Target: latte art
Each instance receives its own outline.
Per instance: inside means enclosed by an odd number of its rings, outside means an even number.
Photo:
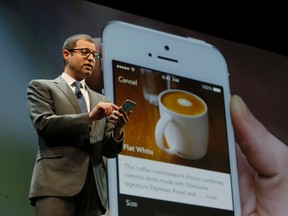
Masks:
[[[162,96],[161,100],[164,106],[170,110],[179,114],[192,116],[199,115],[205,112],[206,111],[206,107],[202,100],[191,94],[184,92],[178,91],[180,92],[174,91],[176,92],[170,92]]]

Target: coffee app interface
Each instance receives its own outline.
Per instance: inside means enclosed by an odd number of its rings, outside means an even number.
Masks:
[[[129,123],[125,127],[125,138],[122,153],[117,157],[118,198],[119,216],[136,214],[143,215],[165,215],[169,213],[174,216],[185,215],[189,212],[211,215],[233,215],[233,208],[230,171],[225,115],[223,91],[222,87],[175,75],[113,60],[114,99],[116,104],[121,105],[127,98],[135,101],[137,105],[129,117]]]

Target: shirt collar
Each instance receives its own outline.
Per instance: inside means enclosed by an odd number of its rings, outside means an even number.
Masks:
[[[72,86],[73,84],[76,80],[66,73],[64,71],[62,74],[62,78],[66,81],[69,86]],[[80,84],[85,87],[86,90],[86,86],[85,79],[82,80],[78,82],[82,83]]]

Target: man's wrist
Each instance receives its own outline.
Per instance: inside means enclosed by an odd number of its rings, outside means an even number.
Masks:
[[[117,130],[115,127],[112,133],[113,138],[117,140],[118,141],[122,140],[124,136],[124,134],[123,129]]]

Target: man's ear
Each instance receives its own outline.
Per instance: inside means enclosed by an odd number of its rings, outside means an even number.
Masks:
[[[63,57],[67,63],[68,61],[69,63],[70,53],[69,51],[65,49],[64,51],[63,49],[62,55],[63,53]]]

